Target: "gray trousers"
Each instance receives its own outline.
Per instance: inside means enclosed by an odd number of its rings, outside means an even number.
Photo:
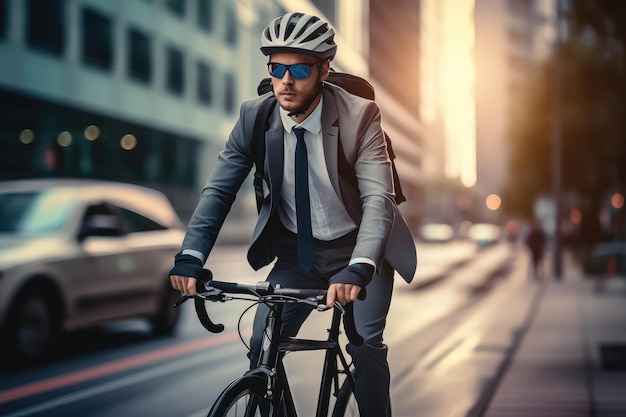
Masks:
[[[356,328],[365,341],[361,346],[348,346],[348,351],[352,357],[355,367],[355,393],[362,417],[382,417],[389,416],[390,403],[389,396],[390,374],[387,359],[387,347],[383,342],[383,334],[390,305],[393,287],[393,269],[385,262],[383,268],[377,272],[368,286],[366,300],[354,302],[355,322]],[[297,243],[295,235],[283,229],[274,239],[273,246],[277,255],[277,261],[265,281],[285,287],[326,289],[330,278],[347,266],[355,243],[356,232],[333,241],[315,241],[315,264],[311,272],[305,272],[299,267],[297,257]],[[295,336],[310,313],[308,308],[288,303],[284,308],[283,317],[283,336]],[[257,309],[253,326],[253,332],[250,343],[252,352],[249,356],[251,361],[251,366],[255,366],[269,309],[261,303]]]

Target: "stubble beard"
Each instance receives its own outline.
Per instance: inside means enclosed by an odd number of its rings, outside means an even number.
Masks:
[[[302,114],[306,114],[310,107],[313,102],[320,93],[322,88],[321,83],[317,83],[314,90],[307,94],[299,95],[298,96],[300,99],[295,102],[279,102],[279,103],[283,109],[295,115]],[[283,91],[287,91],[299,93],[295,90],[291,89],[287,89]]]

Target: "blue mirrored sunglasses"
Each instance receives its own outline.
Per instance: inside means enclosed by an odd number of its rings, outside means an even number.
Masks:
[[[301,63],[289,65],[271,62],[268,62],[268,69],[271,76],[277,78],[283,78],[288,69],[293,78],[298,80],[308,78],[311,74],[311,67],[322,64],[319,62],[311,64],[305,63]]]

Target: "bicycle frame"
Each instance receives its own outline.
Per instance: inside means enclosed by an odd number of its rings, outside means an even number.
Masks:
[[[191,297],[194,301],[197,315],[203,327],[214,334],[224,331],[224,325],[212,322],[204,305],[206,301],[226,301],[234,298],[225,294],[239,294],[250,295],[270,307],[261,342],[261,349],[255,367],[230,383],[222,392],[211,408],[209,416],[224,416],[244,396],[249,396],[249,401],[245,408],[247,415],[255,415],[258,406],[263,417],[296,417],[297,413],[283,360],[287,352],[301,351],[326,350],[315,417],[327,417],[330,410],[331,393],[338,398],[334,407],[340,406],[338,413],[344,413],[348,396],[353,394],[355,390],[354,380],[350,370],[350,365],[339,345],[340,325],[343,317],[343,328],[350,343],[357,346],[363,343],[363,339],[356,330],[352,304],[341,305],[335,302],[328,338],[324,340],[310,340],[292,337],[282,337],[284,303],[294,302],[322,311],[327,309],[319,289],[291,289],[273,288],[268,282],[260,282],[255,286],[213,281],[209,270],[205,270],[207,274],[205,286],[206,291],[193,296],[184,294],[173,305],[178,306]],[[345,375],[346,379],[340,388],[339,374]],[[255,301],[254,298],[239,298],[242,300]]]
[[[324,340],[309,340],[293,338],[284,338],[278,343],[272,343],[271,340],[279,340],[282,326],[282,318],[283,304],[270,304],[270,311],[264,333],[261,352],[257,367],[247,372],[246,375],[261,375],[266,378],[268,389],[268,395],[272,400],[273,408],[271,416],[282,416],[282,411],[288,416],[297,416],[295,405],[283,362],[286,352],[310,350],[326,350],[317,403],[316,417],[327,417],[329,413],[331,393],[336,394],[339,388],[338,373],[344,374],[354,390],[354,381],[347,361],[338,343],[340,328],[341,312],[334,310],[328,338]],[[342,370],[338,369],[337,358],[341,362]],[[279,410],[282,403],[286,409]],[[333,383],[335,388],[332,392]]]

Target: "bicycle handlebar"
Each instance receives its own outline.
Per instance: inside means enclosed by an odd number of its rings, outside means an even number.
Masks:
[[[224,330],[224,325],[212,322],[206,309],[205,301],[225,301],[229,298],[225,294],[241,294],[254,296],[261,300],[284,302],[296,302],[304,304],[319,311],[323,311],[329,309],[325,304],[326,290],[316,289],[274,288],[269,282],[261,281],[254,285],[248,285],[230,282],[214,281],[210,270],[204,269],[203,274],[198,282],[198,296],[183,295],[174,303],[175,308],[190,298],[194,298],[195,309],[200,322],[207,331],[218,334]],[[349,303],[344,306],[335,301],[334,307],[342,313],[344,328],[347,337],[351,344],[358,346],[363,345],[363,338],[357,332],[354,320],[353,304]]]

